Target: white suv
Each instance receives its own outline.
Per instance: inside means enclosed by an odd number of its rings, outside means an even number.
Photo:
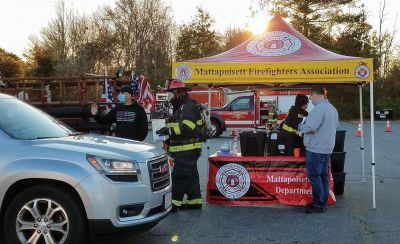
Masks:
[[[106,234],[120,230],[136,230],[143,231],[152,227],[168,214],[171,208],[171,187],[170,172],[167,156],[160,150],[150,145],[126,139],[90,134],[79,134],[45,113],[11,96],[0,94],[0,221],[7,243],[84,243],[88,230],[93,234]]]

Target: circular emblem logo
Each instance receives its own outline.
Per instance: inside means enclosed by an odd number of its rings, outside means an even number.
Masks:
[[[247,51],[255,55],[260,56],[282,56],[290,54],[299,50],[301,46],[301,41],[296,37],[286,32],[277,31],[273,31],[265,34],[266,35],[259,36],[252,40],[247,46]]]
[[[360,63],[356,68],[354,72],[356,77],[359,79],[365,79],[369,77],[370,73],[370,69],[368,67],[365,63]]]
[[[241,197],[246,194],[250,186],[250,177],[246,169],[242,166],[238,164],[231,163],[223,166],[219,169],[216,175],[216,184],[219,191],[226,197],[230,199],[236,199]]]
[[[189,65],[185,64],[181,64],[177,66],[175,72],[176,72],[176,76],[179,80],[184,81],[190,79],[192,75],[192,71]]]

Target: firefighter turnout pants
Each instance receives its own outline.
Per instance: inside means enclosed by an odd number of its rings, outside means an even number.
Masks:
[[[197,161],[200,155],[199,150],[190,150],[188,151],[179,152],[173,154],[174,164],[172,175],[172,203],[174,207],[182,209],[198,209],[202,207],[202,200],[199,181],[199,176],[197,168]],[[183,201],[185,193],[187,196],[187,200]]]

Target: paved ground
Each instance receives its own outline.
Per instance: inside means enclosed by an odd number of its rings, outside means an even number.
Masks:
[[[375,128],[376,133],[376,209],[372,209],[372,190],[370,136],[370,126],[366,123],[365,140],[366,158],[365,163],[366,183],[362,183],[362,172],[360,146],[360,138],[356,137],[357,125],[353,123],[341,122],[341,129],[347,130],[345,146],[346,156],[345,171],[347,172],[344,195],[337,197],[337,203],[328,209],[327,213],[316,215],[306,215],[301,207],[290,207],[277,204],[259,207],[235,206],[227,206],[206,204],[201,211],[183,211],[176,213],[172,213],[149,232],[136,236],[119,240],[113,238],[111,242],[124,244],[133,243],[241,243],[400,243],[400,123],[392,123],[393,133],[389,134],[385,133],[385,123],[378,121]],[[201,179],[201,187],[204,199],[207,179],[207,149],[199,161],[199,171]],[[225,142],[232,139],[226,136],[210,140],[210,153],[215,152]],[[109,239],[103,243],[111,243]]]

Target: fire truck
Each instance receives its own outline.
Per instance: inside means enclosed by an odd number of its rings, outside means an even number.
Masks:
[[[211,135],[215,138],[219,136],[228,129],[262,129],[271,130],[280,126],[286,117],[290,107],[294,105],[296,94],[310,95],[310,89],[257,89],[248,91],[233,92],[225,95],[223,88],[212,88],[211,94],[211,116],[210,116],[212,131]],[[194,87],[188,95],[193,99],[204,105],[208,105],[208,88],[200,88]],[[166,101],[166,93],[158,93],[156,96],[156,105],[161,108]],[[231,94],[236,97],[228,103],[224,103]],[[307,110],[310,111],[313,105],[310,103]]]
[[[310,95],[310,89],[257,89],[252,92],[252,95],[239,96],[224,106],[217,108],[212,108],[211,111],[212,136],[217,137],[223,133],[228,128],[242,128],[267,129],[271,130],[278,127],[283,121],[285,119],[290,107],[294,105],[296,95],[299,94]],[[312,106],[310,103],[308,110],[312,110]]]

